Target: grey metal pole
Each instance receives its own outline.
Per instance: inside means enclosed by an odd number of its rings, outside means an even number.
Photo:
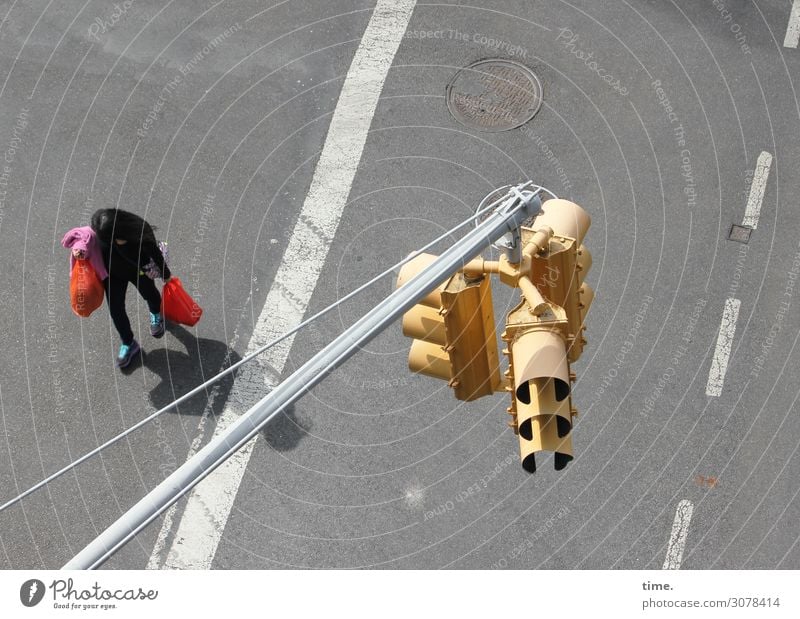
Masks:
[[[537,192],[526,191],[524,195],[520,190],[529,187],[529,182],[510,190],[508,199],[487,219],[441,255],[437,260],[406,284],[394,292],[303,365],[236,421],[221,435],[211,441],[143,498],[65,565],[62,569],[96,569],[140,531],[256,435],[271,418],[294,402],[440,284],[504,233],[515,230],[527,218],[540,212]]]

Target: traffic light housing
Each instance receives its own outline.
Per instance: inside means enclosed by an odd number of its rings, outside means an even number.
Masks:
[[[536,469],[535,454],[542,450],[554,452],[555,470],[562,470],[573,457],[571,434],[573,416],[577,413],[572,409],[571,390],[572,375],[570,371],[565,334],[569,326],[564,309],[549,303],[546,311],[536,315],[528,302],[524,300],[509,313],[503,338],[508,345],[504,353],[508,355],[509,368],[506,374],[512,403],[508,410],[512,417],[511,425],[519,437],[521,462],[524,469],[532,474]]]
[[[536,470],[535,454],[540,451],[553,451],[555,470],[561,470],[573,459],[572,428],[577,412],[572,405],[571,384],[576,379],[569,366],[580,358],[586,343],[584,336],[586,316],[595,294],[585,281],[592,263],[591,253],[582,245],[592,219],[580,206],[567,200],[552,199],[543,203],[537,216],[521,227],[514,243],[495,261],[476,257],[403,316],[403,333],[414,339],[409,356],[409,366],[412,371],[447,380],[458,400],[473,400],[504,388],[511,396],[510,425],[518,436],[522,466],[531,473]],[[523,301],[508,314],[503,338],[509,362],[504,381],[500,378],[489,274],[497,274],[501,282],[520,290]],[[398,281],[399,287],[437,258],[428,254],[421,254],[402,268]]]
[[[523,301],[508,314],[504,338],[509,365],[506,376],[511,397],[509,412],[512,416],[511,426],[519,437],[521,462],[524,469],[530,472],[536,471],[535,454],[540,451],[553,451],[555,470],[562,470],[573,457],[571,433],[576,410],[572,407],[571,384],[574,378],[569,365],[580,357],[586,342],[583,336],[585,319],[594,295],[592,290],[584,280],[591,266],[591,253],[581,244],[591,222],[589,215],[579,206],[566,200],[554,199],[543,203],[541,212],[530,225],[521,227],[522,247],[534,247],[534,251],[524,252],[519,272]]]
[[[552,199],[543,203],[541,214],[536,217],[531,228],[522,227],[522,243],[534,235],[536,230],[546,227],[551,228],[554,233],[546,250],[534,256],[531,262],[531,280],[546,300],[563,308],[566,312],[568,345],[567,350],[569,361],[574,363],[580,356],[587,341],[583,337],[585,318],[594,296],[593,290],[584,281],[592,263],[591,253],[581,244],[591,223],[591,217],[578,205],[564,199]]]
[[[488,276],[468,277],[459,271],[405,314],[402,322],[404,335],[414,338],[409,355],[409,368],[414,372],[446,380],[459,400],[470,401],[493,393],[501,388],[501,381],[490,280]],[[398,288],[437,258],[429,254],[422,254],[402,267],[398,279]]]

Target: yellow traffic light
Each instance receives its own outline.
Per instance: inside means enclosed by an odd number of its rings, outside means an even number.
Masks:
[[[555,470],[562,470],[573,457],[571,437],[573,411],[571,401],[571,375],[568,361],[566,332],[568,327],[565,310],[549,302],[545,310],[537,309],[538,315],[525,299],[521,304],[509,313],[504,338],[508,346],[505,352],[509,357],[509,369],[507,373],[512,400],[509,411],[512,415],[512,426],[519,437],[521,461],[524,469],[531,473],[536,470],[535,454],[540,451],[553,451]]]
[[[592,219],[581,207],[567,200],[554,199],[543,202],[541,210],[528,226],[521,226],[519,237],[498,260],[474,259],[403,316],[403,333],[414,339],[409,356],[409,366],[413,371],[448,380],[458,400],[472,400],[503,388],[511,395],[510,424],[519,438],[522,467],[531,473],[536,470],[535,453],[542,451],[553,451],[555,470],[561,470],[573,459],[572,430],[576,412],[572,405],[571,383],[575,380],[569,365],[580,357],[586,342],[583,336],[586,316],[595,294],[585,281],[592,264],[591,254],[582,244]],[[502,283],[520,290],[523,302],[509,313],[503,335],[509,363],[504,382],[500,379],[489,274],[496,274]],[[434,260],[435,256],[422,254],[404,267],[397,283],[401,285]]]
[[[409,355],[409,368],[414,372],[447,380],[458,400],[470,401],[497,391],[501,384],[490,279],[486,276],[468,278],[462,273],[457,273],[405,314],[402,322],[404,335],[414,338]],[[434,260],[436,256],[421,254],[404,266],[398,278],[398,287],[410,279]]]
[[[581,244],[592,220],[586,211],[576,204],[563,199],[551,199],[542,204],[542,213],[535,218],[531,228],[522,228],[523,246],[528,238],[532,238],[536,231],[548,227],[555,232],[546,249],[532,258],[530,278],[545,300],[564,308],[568,323],[567,335],[569,339],[568,356],[570,362],[576,361],[580,356],[586,343],[583,334],[585,317],[594,296],[592,289],[584,281],[592,265],[591,253]]]

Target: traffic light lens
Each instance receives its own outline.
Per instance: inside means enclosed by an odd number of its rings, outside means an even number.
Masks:
[[[563,438],[568,435],[572,428],[571,423],[568,419],[557,415],[557,432],[559,438]]]
[[[557,434],[559,438],[564,438],[572,431],[572,423],[567,419],[560,416],[556,416]],[[520,423],[518,430],[521,437],[528,441],[533,440],[533,435],[532,418],[528,418]]]
[[[554,378],[555,394],[556,400],[560,402],[567,398],[570,393],[570,388],[569,383],[562,380],[558,378]]]
[[[552,383],[556,401],[560,402],[567,398],[570,394],[570,387],[569,383],[557,377],[552,377],[552,381],[550,380],[534,379],[534,381],[526,381],[519,385],[516,391],[516,396],[518,400],[524,404],[531,404],[531,382],[534,382],[534,387],[538,389],[540,396],[543,395],[544,390],[548,388]]]
[[[535,473],[536,469],[535,456],[532,452],[522,460],[522,465],[523,469],[529,473]]]
[[[554,457],[554,466],[555,470],[559,471],[565,468],[567,465],[573,458],[571,455],[565,453],[555,452]]]
[[[532,419],[528,419],[520,423],[518,430],[521,437],[529,441],[533,439],[532,424]]]
[[[557,471],[563,470],[572,459],[573,461],[573,456],[565,453],[555,452],[554,457],[554,469]],[[531,453],[522,460],[522,466],[525,471],[532,474],[536,472],[535,454]]]
[[[516,392],[516,396],[519,401],[525,404],[531,404],[530,383],[526,381],[521,384],[518,388]]]

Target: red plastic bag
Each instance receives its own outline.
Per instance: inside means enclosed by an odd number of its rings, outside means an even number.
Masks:
[[[179,278],[173,276],[165,283],[162,293],[162,312],[165,319],[177,323],[183,324],[189,326],[194,326],[199,320],[203,311],[200,307],[189,295],[183,287]]]
[[[76,259],[71,272],[70,285],[71,306],[74,313],[81,317],[87,317],[103,303],[104,291],[103,285],[89,261],[85,259]]]

